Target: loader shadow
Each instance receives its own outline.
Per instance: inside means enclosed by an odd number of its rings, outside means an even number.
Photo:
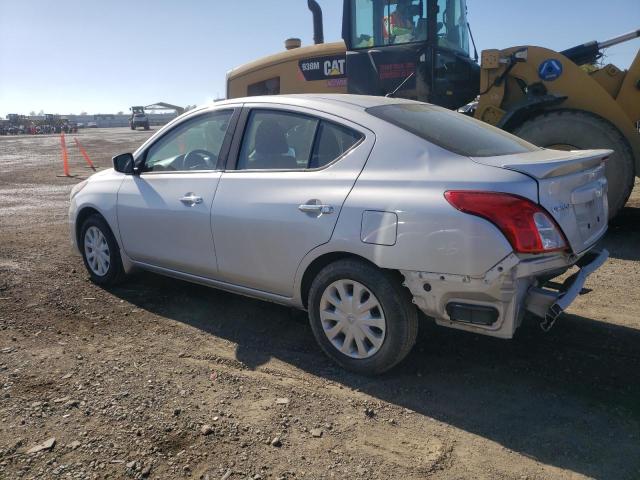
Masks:
[[[543,463],[595,478],[638,478],[640,470],[640,331],[569,314],[549,334],[544,334],[533,320],[528,318],[513,341],[505,341],[436,327],[424,317],[416,347],[404,362],[387,374],[376,378],[361,377],[344,371],[327,360],[316,345],[303,312],[146,273],[133,276],[124,289],[112,290],[116,295],[146,310],[189,325],[237,344],[236,358],[253,370],[274,358],[292,365],[304,371],[362,391],[372,396],[485,438]]]
[[[616,258],[624,260],[640,260],[640,207],[635,207],[627,206],[621,210],[619,214],[610,222],[609,229],[602,243],[604,247],[608,249],[612,258]]]

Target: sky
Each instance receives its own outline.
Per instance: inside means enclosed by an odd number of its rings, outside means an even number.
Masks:
[[[39,112],[66,114],[127,112],[129,106],[162,101],[177,105],[202,104],[225,95],[225,74],[231,68],[283,49],[286,37],[300,37],[304,46],[312,43],[312,18],[305,0],[135,0],[66,0],[59,2],[40,0],[0,0],[0,114]],[[640,28],[640,0],[468,0],[468,18],[479,50],[529,44],[560,50],[592,40],[602,40]],[[324,12],[325,41],[340,40],[342,0],[318,0]],[[627,69],[640,47],[640,39],[607,50],[607,61]]]

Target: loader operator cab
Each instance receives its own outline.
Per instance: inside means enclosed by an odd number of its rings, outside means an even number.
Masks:
[[[402,85],[394,95],[433,103],[450,108],[457,108],[469,102],[478,94],[479,76],[479,65],[470,57],[469,36],[466,15],[466,0],[344,0],[342,35],[347,48],[348,92],[357,94],[384,95],[392,92]]]

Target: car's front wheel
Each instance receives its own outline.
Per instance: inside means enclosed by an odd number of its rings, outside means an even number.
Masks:
[[[349,259],[335,262],[322,269],[312,283],[309,294],[309,317],[314,336],[325,353],[343,367],[357,373],[369,375],[380,374],[392,368],[407,356],[416,340],[418,324],[417,311],[411,301],[410,293],[401,286],[401,280],[391,273],[383,271],[363,261]]]
[[[100,215],[95,214],[88,217],[83,224],[80,233],[79,240],[84,263],[90,276],[92,281],[97,284],[106,286],[115,284],[120,281],[123,275],[123,268],[117,243],[107,223]]]

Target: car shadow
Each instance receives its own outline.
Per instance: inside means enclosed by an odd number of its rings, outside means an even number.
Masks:
[[[640,208],[628,206],[621,210],[619,214],[610,222],[607,234],[603,242],[603,246],[609,250],[611,257],[626,260],[640,260]]]
[[[438,327],[423,317],[417,345],[407,359],[389,373],[375,378],[354,375],[334,366],[317,347],[303,312],[147,273],[133,275],[123,287],[111,290],[115,295],[148,311],[197,328],[209,334],[236,343],[236,359],[253,370],[274,358],[290,364],[311,374],[357,389],[374,397],[493,441],[513,451],[553,466],[596,478],[637,478],[640,467],[640,330],[567,314],[549,334],[544,334],[533,319],[527,319],[514,340],[506,341]]]

